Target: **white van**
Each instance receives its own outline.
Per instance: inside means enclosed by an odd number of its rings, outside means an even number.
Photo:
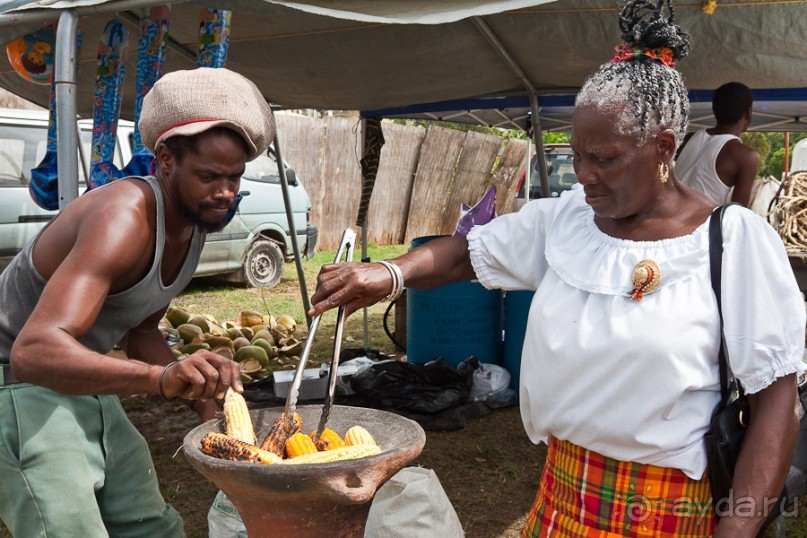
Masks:
[[[229,281],[255,287],[270,287],[278,283],[283,273],[284,261],[293,259],[291,238],[274,151],[270,148],[269,153],[247,164],[241,183],[242,200],[236,217],[222,231],[208,235],[195,276],[220,276]],[[4,269],[11,259],[57,212],[44,210],[35,203],[28,190],[32,169],[40,163],[46,152],[47,140],[48,111],[0,109],[0,270]],[[313,254],[317,238],[317,228],[309,223],[310,199],[293,170],[286,165],[289,192],[298,245],[302,253],[309,257]],[[79,120],[80,141],[79,191],[84,192],[89,168],[92,120]],[[121,170],[130,160],[134,129],[133,123],[121,119],[118,128],[118,144],[113,163]]]

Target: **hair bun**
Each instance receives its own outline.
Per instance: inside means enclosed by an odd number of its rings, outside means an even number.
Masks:
[[[691,48],[689,35],[674,22],[674,14],[671,0],[630,0],[624,6],[619,17],[619,26],[622,40],[631,46],[649,49],[655,49],[665,47],[671,49],[674,60],[679,60],[687,56]],[[665,3],[669,11],[668,15],[663,12]]]

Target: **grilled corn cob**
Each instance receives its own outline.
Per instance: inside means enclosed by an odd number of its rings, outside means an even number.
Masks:
[[[350,428],[346,433],[344,439],[345,444],[349,446],[356,445],[377,445],[371,434],[364,428],[361,426],[357,425]]]
[[[319,440],[315,440],[315,445],[318,451],[322,451],[331,450],[343,447],[345,444],[344,440],[333,430],[329,428],[324,428],[320,436]],[[316,430],[308,435],[314,440],[316,435]]]
[[[254,446],[224,434],[216,432],[210,432],[201,440],[201,449],[204,454],[215,457],[227,460],[269,464],[283,462],[282,458],[271,452],[263,450]]]
[[[288,438],[285,445],[287,457],[291,458],[298,457],[307,454],[317,453],[317,449],[311,437],[300,432],[298,432]]]
[[[293,420],[287,422],[285,414],[279,415],[273,424],[268,434],[263,441],[261,445],[262,449],[270,451],[282,458],[286,452],[286,441],[294,434],[300,431],[302,427],[302,421],[299,414],[294,413]]]
[[[353,445],[325,451],[307,454],[284,460],[281,460],[283,464],[299,464],[322,463],[354,459],[375,455],[380,453],[380,449],[375,445]]]
[[[225,428],[227,435],[254,446],[256,441],[252,422],[246,402],[241,394],[235,392],[232,388],[228,388],[225,395],[223,407],[225,422]]]

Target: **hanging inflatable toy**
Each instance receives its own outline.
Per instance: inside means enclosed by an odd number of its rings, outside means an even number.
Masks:
[[[225,68],[230,42],[230,28],[231,10],[210,9],[202,9],[201,14],[199,44],[197,54],[197,67]],[[224,220],[225,224],[231,222],[243,197],[240,193],[236,195],[233,207],[227,214]]]
[[[138,124],[144,97],[156,82],[164,73],[165,55],[171,11],[169,6],[163,5],[141,10],[140,25],[140,37],[138,43],[137,81],[134,120],[135,126],[131,161],[122,170],[123,176],[144,176],[153,173],[151,169],[154,156],[144,144],[141,137]]]
[[[42,160],[35,168],[31,169],[31,179],[29,183],[29,192],[36,204],[40,207],[47,210],[57,210],[59,206],[57,158],[57,125],[55,95],[55,77],[51,77],[51,86],[49,100],[49,115],[46,152]],[[76,45],[77,55],[82,43],[82,34],[78,32]],[[76,72],[80,64],[76,61]]]
[[[51,84],[53,78],[56,23],[51,23],[44,27],[7,44],[6,50],[9,61],[13,69],[26,80],[38,84],[44,85]]]
[[[216,9],[202,9],[201,14],[199,45],[197,53],[197,66],[218,68],[225,67],[230,41],[230,27],[231,11]]]
[[[121,20],[116,17],[108,22],[100,39],[96,80],[91,151],[91,160],[87,191],[108,183],[123,176],[122,172],[113,163],[122,96],[122,82],[124,77],[128,43],[128,33]]]

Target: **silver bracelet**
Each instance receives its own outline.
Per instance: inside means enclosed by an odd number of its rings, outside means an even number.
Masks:
[[[392,281],[392,287],[390,293],[380,301],[382,302],[393,302],[399,298],[402,295],[405,288],[403,275],[401,269],[395,264],[386,260],[380,260],[379,263],[386,267],[390,274]]]

